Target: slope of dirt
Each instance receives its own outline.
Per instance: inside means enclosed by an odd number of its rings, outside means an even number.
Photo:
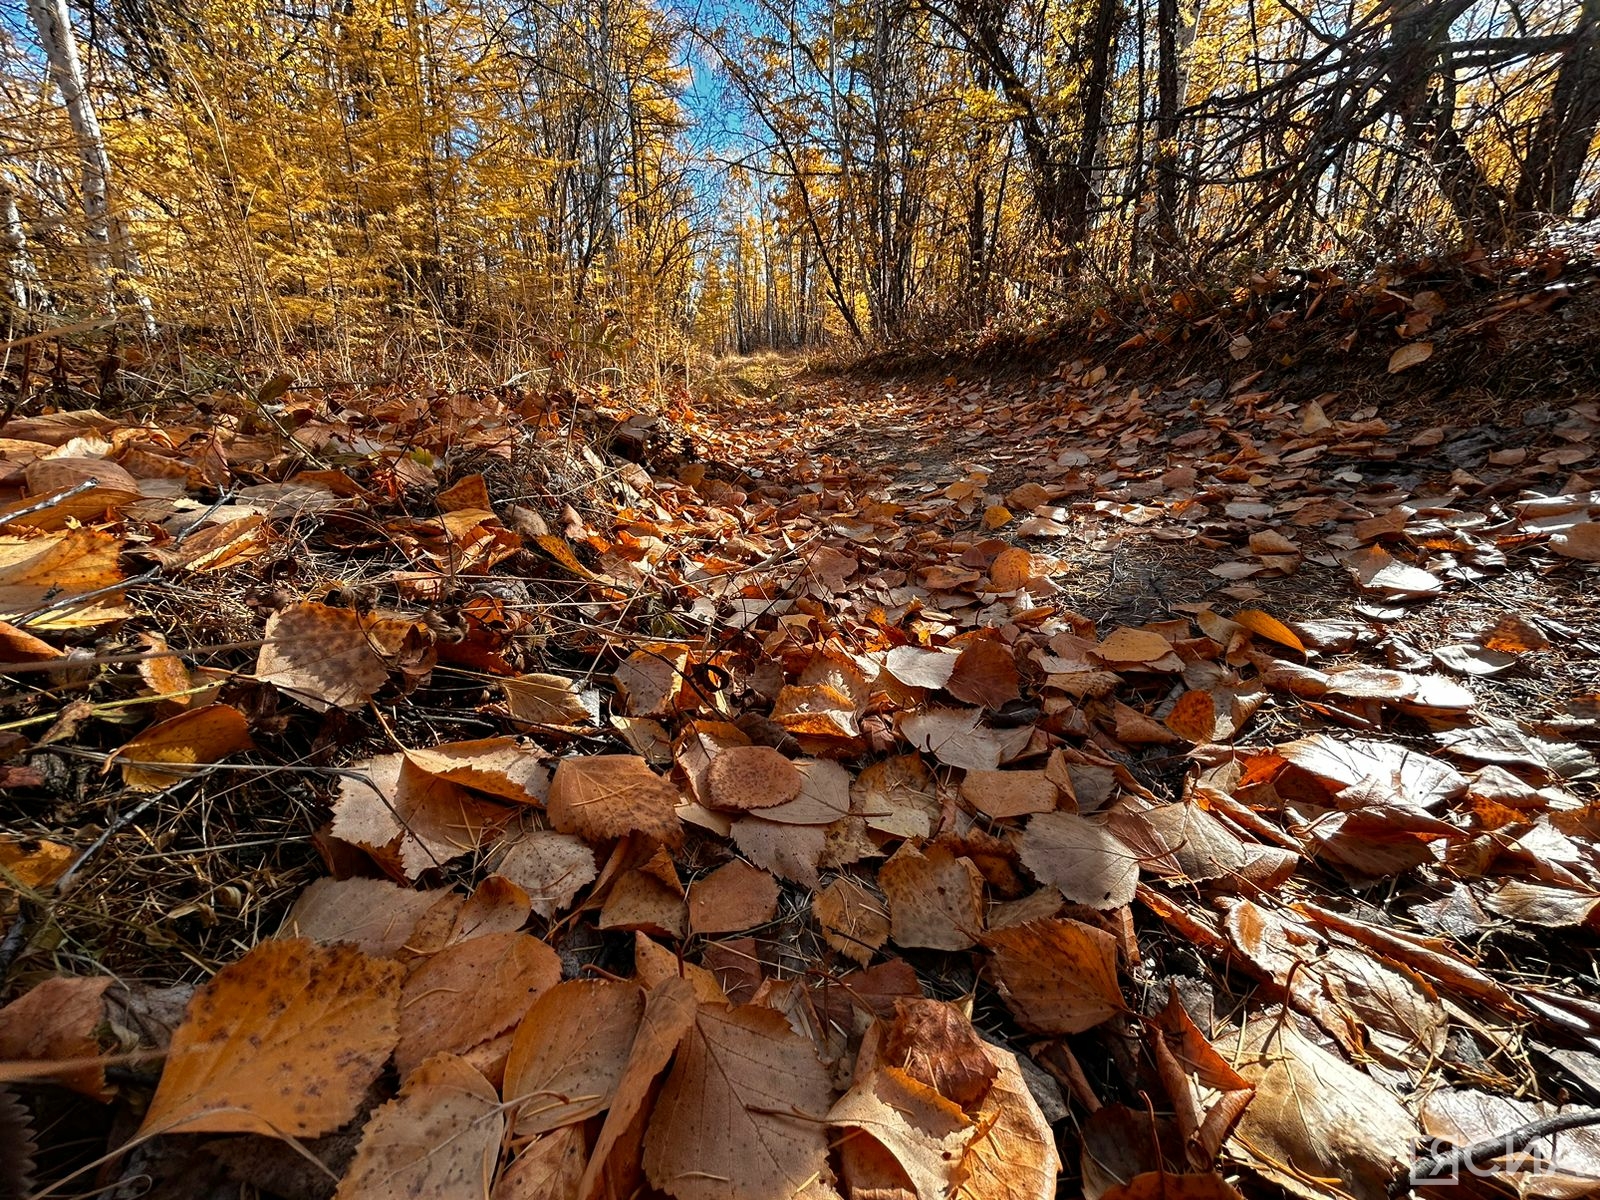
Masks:
[[[727,364],[696,399],[486,395],[323,388],[126,422],[92,412],[27,415],[6,426],[0,520],[0,674],[6,678],[0,1040],[0,1140],[44,1182],[89,1169],[68,1187],[148,1184],[148,1195],[340,1195],[885,1197],[1386,1196],[1427,1152],[1477,1142],[1600,1097],[1599,837],[1600,625],[1591,602],[1600,562],[1600,398],[1569,378],[1513,410],[1394,399],[1418,365],[1384,376],[1381,401],[1330,386],[1308,396],[1225,354],[1197,363],[1099,362],[1088,352],[1007,369],[823,376],[778,358]],[[1580,1194],[1600,1159],[1581,1131],[1494,1171],[1534,1194]]]

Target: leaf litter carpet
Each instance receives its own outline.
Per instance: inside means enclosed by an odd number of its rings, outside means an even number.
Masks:
[[[1600,410],[1593,399],[1471,423],[1393,419],[1338,397],[1292,399],[1203,376],[1157,384],[1067,362],[1030,375],[897,379],[797,377],[754,396],[666,397],[667,417],[630,412],[621,398],[279,390],[217,415],[175,411],[145,424],[74,412],[11,421],[0,444],[0,643],[6,678],[0,875],[8,1004],[0,1013],[0,1194],[319,1197],[1036,1198],[1382,1197],[1408,1188],[1420,1157],[1474,1146],[1426,1169],[1507,1195],[1587,1196],[1600,1180],[1600,1134],[1580,1124],[1600,1093],[1597,565],[1600,560]],[[1505,1135],[1562,1116],[1581,1126],[1536,1139]]]

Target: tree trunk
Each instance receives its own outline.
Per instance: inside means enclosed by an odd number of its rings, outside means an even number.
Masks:
[[[1571,48],[1564,53],[1548,104],[1538,120],[1514,198],[1519,213],[1543,212],[1557,216],[1569,216],[1589,149],[1600,122],[1600,0],[1584,0]]]
[[[37,295],[37,280],[28,251],[26,234],[16,202],[16,191],[10,180],[0,173],[0,247],[4,252],[6,267],[5,296],[17,309],[15,321],[25,322],[38,305],[41,298]]]
[[[109,198],[110,163],[101,127],[89,94],[66,0],[28,0],[28,7],[53,78],[61,95],[79,151],[81,200],[85,218],[84,238],[91,270],[100,278],[108,305],[115,310],[118,290],[116,273],[137,274],[137,263],[112,213]],[[138,301],[147,337],[156,333],[148,302],[141,296]]]

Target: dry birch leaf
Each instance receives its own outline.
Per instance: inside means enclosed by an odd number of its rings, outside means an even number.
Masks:
[[[478,848],[485,830],[511,810],[477,799],[456,784],[418,769],[401,754],[382,755],[352,769],[363,777],[348,774],[341,777],[339,799],[335,802],[332,831],[336,837],[376,850],[397,846],[402,871],[413,880],[424,871]]]
[[[279,930],[278,937],[303,938],[322,944],[347,943],[374,957],[396,957],[419,920],[437,899],[436,894],[405,889],[387,880],[359,878],[340,880],[326,878],[313,881],[298,897]]]
[[[927,845],[925,853],[908,842],[879,870],[879,882],[889,902],[893,941],[902,946],[960,951],[975,945],[983,929],[983,883],[981,874],[969,859],[959,858],[938,844]]]
[[[717,754],[706,772],[706,800],[712,808],[733,811],[764,809],[790,803],[801,795],[804,778],[796,766],[774,748],[754,745],[730,747]]]
[[[502,1092],[508,1105],[515,1105],[514,1129],[518,1136],[537,1134],[582,1121],[608,1107],[629,1060],[646,1005],[646,992],[636,984],[597,980],[575,980],[557,984],[535,1001],[518,1025],[506,1064]]]
[[[365,1128],[359,1145],[334,1200],[393,1200],[400,1197],[430,1197],[444,1200],[487,1200],[505,1123],[497,1095],[479,1071],[455,1055],[439,1054],[428,1059],[406,1078],[398,1098],[378,1108]]]
[[[552,824],[560,832],[577,834],[592,843],[614,840],[636,831],[658,842],[675,845],[682,837],[682,828],[676,810],[681,798],[676,786],[654,773],[642,757],[631,755],[602,755],[561,759],[551,784],[547,808]]]
[[[828,1124],[860,1131],[855,1138],[847,1136],[843,1145],[845,1182],[855,1191],[861,1191],[864,1180],[852,1177],[852,1151],[858,1149],[861,1134],[872,1140],[889,1153],[910,1184],[918,1200],[944,1200],[963,1175],[962,1157],[976,1130],[960,1106],[932,1088],[893,1066],[873,1069],[836,1102],[828,1115]]]
[[[684,1040],[661,1095],[645,1141],[644,1165],[649,1181],[681,1200],[788,1200],[811,1182],[827,1175],[828,1140],[823,1122],[833,1098],[828,1074],[810,1042],[793,1032],[783,1014],[758,1006],[730,1009],[709,1006],[700,1008]]]
[[[888,939],[890,931],[889,917],[885,905],[857,881],[841,875],[815,894],[812,906],[814,914],[830,946],[865,966]]]
[[[1100,909],[1119,908],[1132,900],[1138,881],[1138,861],[1132,852],[1105,825],[1074,813],[1053,812],[1034,815],[1016,839],[1020,859],[1038,881],[1056,887],[1068,900]]]
[[[306,601],[276,612],[268,619],[255,673],[258,680],[275,686],[320,713],[332,707],[353,709],[367,702],[388,679],[388,667],[370,640],[363,617],[354,611]]]
[[[1078,1033],[1104,1022],[1124,1009],[1116,972],[1116,941],[1110,934],[1070,919],[1048,919],[990,932],[982,941],[994,954],[993,969],[1008,1007],[1024,1027],[1044,1034]]]
[[[395,1053],[396,1065],[404,1076],[429,1056],[439,1052],[462,1053],[514,1026],[538,996],[561,980],[561,962],[551,948],[531,935],[497,932],[446,947],[416,967],[406,981],[401,998],[400,1034]]]
[[[234,1132],[313,1138],[337,1128],[354,1117],[369,1084],[378,1077],[399,1036],[400,964],[367,956],[349,945],[322,946],[298,939],[264,941],[197,990],[171,1043],[161,1079],[139,1131]],[[319,1082],[314,1092],[304,1085],[311,1077]]]
[[[778,885],[770,873],[735,859],[690,885],[687,898],[689,927],[692,932],[702,934],[741,932],[772,920],[777,912],[779,896]]]
[[[0,1010],[0,1061],[11,1060],[42,1063],[95,1058],[101,1051],[96,1032],[107,1020],[103,995],[113,981],[110,977],[77,977],[58,976],[46,979]],[[109,1101],[113,1094],[107,1091],[103,1065],[93,1065],[54,1077],[71,1088],[100,1101]]]
[[[684,980],[673,977],[651,987],[643,1016],[624,1070],[577,1191],[578,1200],[594,1200],[602,1194],[601,1182],[613,1149],[634,1130],[656,1080],[676,1052],[695,1020],[698,1008],[693,987]]]
[[[422,771],[453,783],[520,804],[542,804],[548,795],[551,774],[547,754],[535,746],[524,744],[511,736],[439,744],[430,748],[405,750],[407,760]]]
[[[133,790],[151,792],[163,790],[190,773],[196,765],[214,763],[235,752],[253,748],[246,719],[238,709],[225,704],[214,704],[177,715],[153,725],[122,746],[113,757],[120,762],[124,783]]]

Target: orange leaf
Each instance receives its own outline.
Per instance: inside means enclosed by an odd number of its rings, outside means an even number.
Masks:
[[[157,723],[144,731],[117,751],[114,758],[120,761],[124,785],[139,791],[160,791],[191,773],[190,768],[196,765],[214,763],[234,752],[252,748],[246,718],[239,710],[224,704],[213,704]]]
[[[172,1131],[264,1134],[268,1136],[314,1137],[331,1131],[355,1117],[368,1085],[376,1079],[397,1042],[401,965],[372,958],[347,945],[321,946],[295,939],[263,941],[215,976],[194,994],[184,1020],[173,1036],[163,1074],[140,1129],[141,1134]],[[306,1088],[307,1079],[316,1079],[316,1089]]]
[[[627,754],[562,758],[551,783],[547,809],[552,824],[559,832],[574,833],[591,842],[609,841],[636,831],[658,842],[676,844],[682,839],[682,827],[675,810],[682,799],[676,787],[652,771],[642,757]]]
[[[1277,619],[1262,611],[1246,609],[1235,613],[1231,619],[1235,623],[1262,637],[1305,654],[1306,648],[1298,635]]]
[[[830,1107],[833,1089],[810,1041],[795,1034],[781,1012],[754,1006],[728,1010],[708,1005],[700,1009],[681,1046],[658,1103],[645,1140],[644,1167],[650,1182],[680,1200],[718,1200],[791,1196],[827,1172],[828,1140],[822,1119]]]
[[[1076,921],[1062,918],[1039,920],[993,932],[982,939],[994,954],[993,969],[1008,1007],[1024,1027],[1035,1032],[1057,1034],[1083,1032],[1125,1011],[1116,974],[1116,943],[1111,934]]]

